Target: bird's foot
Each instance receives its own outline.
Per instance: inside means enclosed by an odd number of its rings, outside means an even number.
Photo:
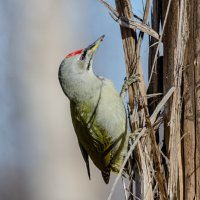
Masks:
[[[133,74],[128,78],[129,79],[125,78],[124,83],[121,90],[120,95],[122,98],[123,96],[126,92],[127,91],[129,86],[134,83],[139,82],[140,82],[140,74]]]
[[[133,142],[140,133],[142,129],[143,128],[139,128],[135,130],[134,131],[134,132],[130,134],[129,139],[133,140]]]

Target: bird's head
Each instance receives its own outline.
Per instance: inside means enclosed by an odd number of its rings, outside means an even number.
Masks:
[[[86,48],[75,51],[67,55],[66,56],[63,61],[68,68],[73,68],[72,70],[75,72],[82,73],[80,72],[88,71],[92,70],[92,66],[94,55],[96,51],[100,45],[103,40],[104,36],[103,34],[102,36],[93,43],[87,47]]]
[[[86,48],[75,51],[67,55],[66,56],[60,65],[59,72],[58,77],[59,75],[59,80],[62,88],[65,94],[71,99],[72,99],[76,98],[90,89],[87,88],[98,86],[99,82],[98,83],[99,80],[94,74],[92,70],[92,64],[94,56],[95,53],[102,41],[103,41],[104,35],[103,35],[93,43],[87,47]]]

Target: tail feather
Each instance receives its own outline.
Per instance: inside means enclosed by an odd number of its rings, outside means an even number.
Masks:
[[[108,184],[109,183],[110,175],[110,168],[108,168],[104,171],[101,171],[102,175],[103,178],[105,183]]]

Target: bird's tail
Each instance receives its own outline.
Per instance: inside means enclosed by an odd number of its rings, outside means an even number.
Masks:
[[[108,184],[109,183],[110,175],[110,168],[105,169],[107,170],[101,171],[102,175],[103,178],[105,183]]]

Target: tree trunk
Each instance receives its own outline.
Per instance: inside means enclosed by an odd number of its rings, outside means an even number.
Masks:
[[[178,198],[186,200],[200,199],[200,113],[200,43],[200,16],[199,12],[200,8],[200,0],[194,1],[187,1],[186,4],[187,19],[186,30],[187,39],[186,48],[184,55],[183,72],[182,95],[182,118],[180,123],[182,141],[176,141],[182,143],[181,147],[183,168],[183,183],[180,182]],[[170,87],[174,84],[173,75],[174,68],[177,49],[176,49],[178,30],[180,7],[180,2],[173,0],[170,9],[163,39],[164,49],[164,63],[163,69],[164,73],[163,77],[164,83],[164,93],[166,93]],[[165,110],[165,143],[167,147],[167,153],[169,149],[169,124],[171,109],[171,103],[169,102]],[[163,17],[164,19],[166,9],[169,1],[163,1]],[[183,185],[183,192],[180,188],[180,185]],[[179,177],[179,182],[181,178]]]

